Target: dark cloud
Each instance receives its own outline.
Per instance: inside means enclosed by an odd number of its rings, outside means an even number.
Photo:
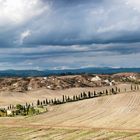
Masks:
[[[9,9],[3,9],[11,12],[6,12],[4,16],[0,16],[0,52],[1,58],[0,62],[3,63],[3,67],[7,65],[11,66],[13,64],[17,62],[17,66],[20,65],[20,61],[25,67],[39,67],[43,68],[48,67],[55,67],[55,65],[61,66],[74,67],[76,66],[73,62],[77,62],[79,67],[86,64],[89,66],[99,66],[103,65],[114,66],[123,66],[126,61],[122,61],[128,56],[133,59],[135,54],[136,54],[135,58],[138,58],[140,53],[140,16],[139,3],[137,3],[137,0],[131,1],[133,0],[111,0],[113,1],[105,0],[35,0],[36,4],[30,6],[32,7],[26,10],[26,5],[19,7],[25,12],[17,11],[16,6],[14,12],[9,10],[11,5],[9,5]],[[22,3],[24,1],[29,2],[26,0],[18,0]],[[131,60],[130,66],[136,65],[136,63],[133,65]],[[66,62],[63,61],[65,56],[66,58]],[[4,7],[0,6],[2,12],[3,8]],[[74,60],[72,62],[68,60],[69,59]],[[43,65],[39,63],[43,61]],[[120,61],[117,59],[120,58]]]
[[[71,1],[71,2],[66,0],[58,1],[54,0],[51,6],[51,11],[47,16],[46,13],[42,15],[42,18],[37,21],[34,25],[32,29],[32,36],[27,39],[27,43],[31,44],[44,45],[71,45],[80,44],[78,45],[87,44],[91,44],[95,43],[99,44],[104,43],[104,44],[111,43],[116,43],[139,42],[140,40],[139,35],[139,31],[136,31],[135,27],[140,28],[140,26],[137,20],[138,16],[135,11],[127,11],[131,9],[125,5],[120,5],[124,3],[119,2],[115,6],[116,2],[98,1]],[[129,20],[129,16],[135,16],[130,19]],[[73,4],[73,7],[69,6],[69,4]],[[42,25],[39,27],[38,23]],[[133,26],[133,21],[135,23]],[[53,5],[58,5],[56,6]]]

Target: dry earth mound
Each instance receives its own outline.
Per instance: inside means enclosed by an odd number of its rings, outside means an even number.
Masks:
[[[59,90],[72,88],[77,87],[97,87],[110,86],[115,85],[121,82],[140,82],[140,75],[136,73],[119,73],[117,74],[109,75],[105,75],[97,74],[99,75],[91,74],[76,75],[64,76],[58,76],[40,77],[36,77],[18,78],[0,78],[0,91],[21,92],[32,91],[34,90],[46,88],[46,89],[55,90]]]

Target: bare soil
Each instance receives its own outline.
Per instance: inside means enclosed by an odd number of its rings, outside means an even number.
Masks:
[[[53,106],[48,107],[48,111],[47,113],[29,117],[2,118],[0,118],[0,140],[6,139],[4,140],[11,139],[20,139],[29,140],[33,139],[38,140],[97,140],[139,140],[140,138],[140,93],[138,90],[137,92],[130,92],[100,97],[76,102]],[[82,89],[77,89],[77,91],[74,89],[68,89],[69,93],[76,92],[80,90]],[[119,85],[123,87],[130,85]],[[95,89],[98,90],[100,89]]]

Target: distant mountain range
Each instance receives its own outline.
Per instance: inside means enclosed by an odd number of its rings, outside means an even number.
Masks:
[[[134,72],[138,73],[140,72],[140,68],[108,68],[104,67],[106,68],[87,68],[77,69],[73,69],[57,70],[41,70],[43,71],[35,70],[4,70],[0,71],[0,77],[33,77],[31,76],[36,77],[41,77],[53,75],[67,75],[80,74],[84,73],[91,74],[111,74],[125,72]]]

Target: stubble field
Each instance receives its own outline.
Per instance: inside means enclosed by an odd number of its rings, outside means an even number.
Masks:
[[[83,140],[115,140],[139,140],[140,138],[140,91],[130,92],[113,95],[106,96],[70,103],[54,106],[48,106],[48,112],[46,113],[35,116],[27,117],[4,118],[0,118],[0,139],[3,140],[19,139],[28,140],[32,139],[37,140],[78,140],[76,139]]]

